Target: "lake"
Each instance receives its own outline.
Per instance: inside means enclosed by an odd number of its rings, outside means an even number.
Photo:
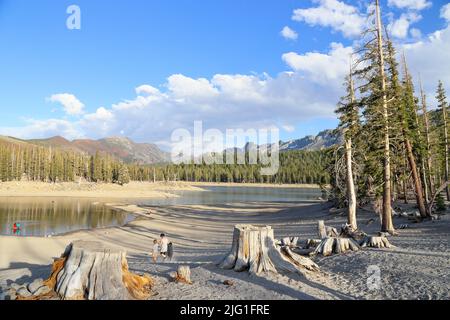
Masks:
[[[0,198],[0,235],[17,236],[47,236],[67,233],[72,231],[120,226],[124,225],[132,221],[135,217],[134,215],[116,211],[101,204],[100,200],[90,199],[60,198],[56,199],[48,198]],[[321,196],[321,191],[317,189],[287,188],[233,187],[209,186],[201,188],[208,190],[204,192],[188,191],[182,191],[172,192],[180,196],[176,198],[150,199],[125,199],[121,201],[137,204],[153,206],[170,205],[210,205],[242,202],[287,202],[314,201]],[[14,223],[20,223],[20,228],[13,229]]]
[[[286,202],[313,201],[318,199],[322,194],[320,189],[304,188],[251,187],[237,187],[215,186],[200,186],[207,192],[185,191],[171,192],[180,196],[178,198],[152,199],[140,201],[141,204],[150,205],[209,205],[243,202]]]
[[[0,201],[0,234],[11,236],[48,236],[66,233],[79,230],[102,228],[114,226],[121,226],[126,224],[134,219],[133,215],[115,211],[107,207],[92,200],[37,198],[22,198],[10,199],[2,198]],[[20,223],[20,228],[14,229],[14,223]]]

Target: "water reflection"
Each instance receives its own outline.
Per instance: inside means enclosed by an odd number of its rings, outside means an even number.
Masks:
[[[100,204],[93,203],[88,200],[66,200],[30,199],[9,199],[0,199],[0,234],[4,235],[25,236],[48,236],[65,233],[77,230],[98,228],[123,225],[131,221],[133,217],[127,214],[116,212]]]
[[[321,190],[313,188],[297,188],[243,187],[209,186],[201,187],[208,192],[184,191],[174,191],[174,193],[180,196],[177,198],[151,199],[138,201],[139,204],[150,205],[214,205],[239,202],[243,203],[248,202],[286,202],[313,201],[322,196]]]

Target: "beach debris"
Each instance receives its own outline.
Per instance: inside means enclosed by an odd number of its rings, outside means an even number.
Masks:
[[[20,290],[17,290],[16,295],[19,296],[26,298],[28,298],[32,296],[32,294],[25,286],[21,288],[18,289]]]
[[[339,234],[336,228],[330,227],[325,226],[325,224],[323,220],[319,220],[318,223],[318,234],[321,239],[323,239],[329,237],[335,237],[339,236]]]
[[[141,276],[129,272],[125,251],[109,247],[99,242],[77,241],[69,245],[62,256],[53,263],[51,276],[47,280],[37,279],[27,286],[17,290],[17,300],[49,300],[58,298],[65,300],[142,300],[150,298],[153,281],[148,275]]]
[[[224,285],[229,286],[234,286],[235,283],[231,280],[225,280],[223,283]]]
[[[361,245],[361,247],[383,248],[389,248],[393,247],[385,236],[366,236],[362,241],[360,245]]]
[[[177,272],[172,274],[172,278],[175,282],[180,283],[188,284],[192,284],[191,277],[191,271],[189,266],[179,266]]]
[[[313,253],[314,254],[320,254],[324,256],[330,256],[333,254],[339,254],[344,253],[350,251],[360,251],[360,246],[356,241],[351,238],[332,237],[328,237],[323,239]]]
[[[355,230],[350,224],[346,223],[341,227],[341,231],[339,236],[342,237],[351,238],[359,242],[367,236],[367,234],[360,230]]]
[[[375,219],[372,218],[370,219],[366,222],[366,225],[370,225],[375,222]]]
[[[387,232],[380,232],[382,231],[378,232],[378,236],[382,237],[386,237],[387,238],[391,236],[391,234]]]
[[[312,248],[316,248],[322,241],[321,239],[307,239],[304,247],[306,249]]]
[[[274,237],[274,231],[271,226],[260,227],[249,225],[237,225],[234,229],[232,247],[230,252],[218,265],[224,269],[232,269],[238,272],[247,271],[251,274],[260,274],[266,272],[272,272],[276,273],[283,272],[288,272],[304,274],[309,271],[316,271],[320,269],[313,261],[308,258],[303,257],[294,252],[290,248],[291,244],[283,245],[283,240],[278,247]],[[290,242],[285,239],[284,242]]]
[[[17,300],[16,289],[12,288],[6,289],[4,288],[0,290],[0,301],[4,300],[8,301],[13,300]]]
[[[293,247],[297,247],[299,239],[299,237],[286,237],[282,239],[280,245],[283,246]]]

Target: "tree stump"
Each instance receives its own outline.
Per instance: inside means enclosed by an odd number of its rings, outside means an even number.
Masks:
[[[54,288],[54,290],[63,300],[125,300],[148,299],[153,282],[151,278],[146,275],[142,277],[129,272],[125,252],[121,250],[111,248],[97,242],[77,241],[68,246],[61,259],[58,259],[55,263],[51,278],[45,282]]]
[[[320,239],[323,239],[327,237],[327,234],[325,225],[323,220],[319,220],[318,223],[318,234]]]
[[[389,248],[393,247],[385,236],[367,236],[362,240],[361,245],[361,247],[384,248]]]
[[[324,222],[323,220],[319,220],[318,223],[318,234],[321,240],[322,239],[329,237],[337,237],[339,236],[338,232],[336,228],[330,227],[325,226]]]
[[[346,224],[342,226],[341,230],[340,237],[344,237],[351,238],[358,242],[359,242],[364,239],[367,235],[367,234],[362,231],[354,229],[350,224]]]
[[[172,275],[173,281],[180,283],[188,284],[192,284],[191,277],[191,271],[189,266],[179,266],[178,269],[178,271]]]
[[[353,239],[349,238],[342,238],[330,237],[322,240],[322,241],[315,250],[313,254],[321,254],[324,256],[329,256],[333,254],[339,254],[344,253],[350,251],[360,251],[360,246]]]
[[[238,272],[246,271],[247,270],[252,274],[259,274],[265,272],[294,272],[303,274],[307,271],[316,271],[320,268],[314,262],[293,252],[289,249],[289,245],[283,247],[283,249],[278,248],[274,239],[274,232],[271,226],[259,227],[248,225],[237,225],[234,230],[232,247],[230,252],[219,265],[222,269],[233,269]]]

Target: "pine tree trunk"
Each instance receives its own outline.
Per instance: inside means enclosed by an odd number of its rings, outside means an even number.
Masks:
[[[422,105],[422,109],[424,122],[425,132],[426,147],[427,157],[426,161],[428,174],[427,173],[427,178],[429,186],[430,199],[427,200],[431,201],[431,195],[435,193],[434,186],[434,180],[432,176],[432,166],[431,151],[430,134],[429,121],[426,101],[426,97],[423,90],[421,80],[420,82],[420,86]]]
[[[444,105],[442,109],[443,113],[444,131],[444,139],[445,147],[444,145],[445,157],[445,181],[449,181],[449,156],[448,151],[449,153],[448,138],[448,134],[447,117],[446,106]],[[450,190],[448,185],[447,184],[446,191],[447,201],[450,201]]]
[[[346,147],[346,154],[347,176],[347,186],[348,208],[348,222],[354,230],[357,230],[356,207],[357,203],[356,202],[356,196],[353,177],[352,162],[352,138],[347,138],[345,143]]]
[[[415,191],[416,199],[419,210],[421,217],[427,217],[427,212],[422,191],[422,187],[420,178],[418,172],[411,144],[409,139],[405,138],[404,142],[406,147],[408,161],[412,174]],[[403,133],[405,137],[405,133]]]
[[[391,191],[391,170],[390,147],[389,122],[389,117],[387,97],[386,82],[384,56],[383,48],[382,27],[379,0],[376,0],[377,31],[378,47],[379,69],[381,81],[382,103],[383,108],[382,111],[383,116],[384,146],[384,177],[383,198],[382,225],[382,231],[391,233],[395,232],[392,220]]]

